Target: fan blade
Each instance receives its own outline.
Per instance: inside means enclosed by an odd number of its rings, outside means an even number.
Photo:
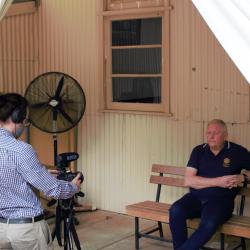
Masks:
[[[72,124],[74,124],[73,120],[71,118],[62,108],[58,108],[58,111],[62,114],[64,118]]]
[[[37,124],[37,122],[42,123],[43,123],[43,127],[48,121],[48,119],[50,116],[51,109],[47,106],[45,108],[38,111],[32,111],[30,112],[30,116],[31,120],[30,118],[32,124]],[[39,118],[43,117],[43,119],[41,119]],[[47,117],[46,121],[45,118],[45,117]],[[48,113],[49,111],[49,115]]]
[[[58,99],[60,95],[64,82],[64,77],[63,75],[59,81],[56,91],[55,96],[54,98]]]
[[[35,108],[40,108],[48,104],[46,103],[48,102],[43,102],[39,103],[33,104],[32,103],[31,108],[37,109]]]

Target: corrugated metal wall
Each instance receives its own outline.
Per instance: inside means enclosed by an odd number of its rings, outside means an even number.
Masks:
[[[31,80],[36,72],[36,68],[38,59],[38,52],[37,48],[38,44],[37,39],[38,32],[37,27],[37,19],[36,15],[30,14],[25,15],[9,17],[2,20],[0,26],[0,75],[0,91],[6,92],[15,91],[22,93],[24,93],[27,85]]]
[[[87,110],[78,128],[78,151],[81,156],[77,167],[84,172],[85,180],[83,187],[86,196],[85,200],[100,208],[124,213],[124,206],[129,203],[145,199],[153,199],[155,188],[148,184],[150,170],[152,162],[182,166],[186,164],[192,147],[204,141],[204,131],[208,120],[217,117],[224,119],[228,123],[231,139],[250,148],[250,142],[248,138],[250,133],[249,118],[249,89],[248,85],[216,40],[189,0],[172,0],[171,21],[170,76],[171,110],[172,116],[158,116],[147,114],[133,114],[101,112],[100,108],[103,101],[100,97],[103,84],[98,77],[100,62],[98,56],[98,47],[101,37],[98,28],[98,0],[43,0],[37,12],[33,14],[11,17],[2,21],[0,28],[2,73],[0,79],[4,83],[1,87],[0,91],[16,91],[23,92],[32,78],[41,73],[49,71],[62,71],[72,76],[79,81],[85,92],[87,100]],[[39,146],[37,141],[38,131],[33,131],[32,140],[42,159],[48,161],[48,151],[44,152],[40,138],[48,145],[48,136],[39,132]],[[164,200],[173,200],[182,193],[173,189],[163,194]]]

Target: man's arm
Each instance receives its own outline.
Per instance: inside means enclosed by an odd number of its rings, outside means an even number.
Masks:
[[[58,179],[51,175],[48,171],[40,162],[35,151],[34,150],[31,145],[26,145],[25,152],[23,155],[22,160],[18,166],[18,171],[22,176],[26,182],[28,182],[32,186],[37,189],[44,193],[48,197],[52,197],[56,199],[66,199],[71,198],[74,194],[78,192],[80,188],[81,182],[79,174],[70,182]],[[53,170],[54,174],[57,173]]]
[[[210,178],[203,177],[199,176],[197,176],[197,169],[196,169],[192,167],[188,167],[187,166],[185,175],[184,184],[185,186],[190,187],[197,189],[199,189],[211,187],[218,187],[229,188],[237,187],[240,183],[244,182],[244,177],[242,174],[238,175],[228,175],[220,177]],[[249,175],[249,179],[250,177],[250,171],[248,171]]]

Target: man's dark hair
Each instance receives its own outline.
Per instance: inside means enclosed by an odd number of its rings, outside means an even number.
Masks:
[[[11,118],[14,123],[21,123],[26,118],[27,112],[28,103],[26,99],[21,95],[16,93],[9,93],[1,95],[0,96],[0,121],[5,122],[10,118]]]

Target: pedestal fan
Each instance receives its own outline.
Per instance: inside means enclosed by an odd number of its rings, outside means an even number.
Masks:
[[[30,83],[25,92],[25,96],[30,105],[30,120],[32,125],[45,132],[52,133],[54,142],[54,163],[56,166],[57,152],[57,134],[60,133],[65,132],[76,126],[81,119],[85,111],[86,103],[85,95],[79,83],[73,78],[65,73],[57,72],[48,72],[38,76]]]

